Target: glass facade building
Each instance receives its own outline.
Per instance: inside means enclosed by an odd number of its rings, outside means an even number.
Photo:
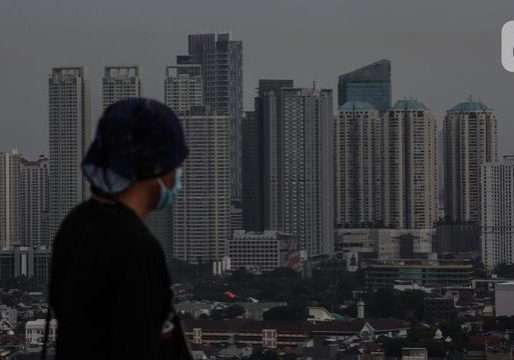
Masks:
[[[378,111],[380,115],[391,108],[391,64],[389,60],[381,60],[346,74],[340,75],[338,83],[338,105],[341,106],[350,101],[360,101],[369,103]]]

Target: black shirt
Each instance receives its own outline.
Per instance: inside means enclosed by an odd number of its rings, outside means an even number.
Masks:
[[[88,200],[73,209],[63,222],[53,242],[49,302],[58,322],[56,348],[56,360],[85,359],[89,360],[134,359],[189,359],[189,353],[179,321],[175,314],[172,304],[171,284],[162,248],[143,223],[131,209],[120,203],[112,204],[101,203],[95,200]]]

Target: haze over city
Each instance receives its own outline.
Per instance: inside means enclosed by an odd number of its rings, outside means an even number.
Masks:
[[[393,100],[409,97],[419,98],[436,114],[440,123],[446,110],[471,95],[493,108],[498,116],[500,153],[514,153],[514,146],[509,135],[514,129],[512,122],[512,95],[514,91],[514,76],[500,67],[500,28],[514,13],[514,2],[506,0],[495,1],[493,6],[483,1],[471,0],[412,2],[403,0],[384,1],[260,1],[256,2],[228,0],[214,1],[154,1],[150,3],[134,0],[101,2],[96,0],[87,2],[50,0],[45,2],[29,1],[3,1],[0,5],[0,75],[3,80],[0,86],[0,151],[7,151],[15,147],[29,157],[48,152],[48,77],[53,66],[87,66],[92,87],[93,119],[95,124],[101,110],[101,79],[104,65],[140,65],[144,96],[163,99],[164,66],[175,64],[175,56],[187,52],[187,33],[231,31],[233,39],[244,41],[244,109],[252,111],[258,78],[292,78],[298,86],[311,86],[315,80],[318,87],[336,89],[337,76],[382,58],[391,59]]]

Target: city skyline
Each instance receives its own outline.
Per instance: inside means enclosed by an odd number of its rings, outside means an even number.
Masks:
[[[144,96],[162,100],[163,66],[174,63],[174,57],[187,48],[186,34],[230,30],[236,39],[244,41],[244,110],[251,110],[258,79],[289,78],[295,80],[297,86],[310,86],[315,79],[319,87],[336,90],[337,76],[384,58],[392,61],[393,101],[411,96],[420,99],[435,113],[440,124],[446,110],[471,94],[488,104],[497,113],[501,134],[508,134],[514,127],[509,120],[512,112],[508,95],[514,91],[513,76],[501,68],[499,53],[500,29],[514,9],[512,2],[500,1],[484,12],[486,5],[478,1],[454,1],[450,4],[441,1],[412,5],[404,1],[392,1],[387,5],[375,1],[330,3],[323,7],[314,6],[302,0],[289,7],[284,3],[274,4],[274,14],[265,11],[266,5],[248,4],[244,9],[235,2],[222,0],[215,5],[204,2],[205,11],[195,17],[187,17],[187,21],[180,16],[199,4],[180,2],[173,5],[158,2],[154,8],[137,11],[129,6],[121,8],[115,7],[93,12],[83,4],[67,4],[56,9],[57,3],[33,4],[29,11],[28,4],[0,5],[2,24],[18,37],[20,44],[2,40],[0,48],[4,54],[2,72],[5,86],[0,87],[0,151],[8,151],[12,148],[22,149],[25,156],[34,157],[41,153],[48,154],[46,125],[48,120],[45,89],[45,82],[49,69],[57,65],[87,65],[92,86],[92,121],[95,126],[101,110],[101,80],[103,67],[112,64],[140,64]],[[365,11],[369,22],[366,32],[361,30],[352,14]],[[34,20],[28,28],[12,21],[20,11]],[[500,135],[500,154],[514,153],[514,145]],[[111,25],[115,10],[125,22]],[[228,23],[223,15],[232,10],[237,14]],[[397,9],[386,19],[381,15],[389,8]],[[260,28],[259,15],[268,15]],[[309,19],[317,26],[304,27]],[[130,26],[130,19],[137,19],[137,26]],[[286,12],[289,16],[287,22],[280,22]],[[428,26],[437,20],[438,29]],[[93,18],[98,27],[90,28]],[[322,35],[326,41],[315,41]],[[331,46],[336,41],[342,48]],[[392,24],[401,19],[401,26]],[[458,14],[459,22],[453,21]]]

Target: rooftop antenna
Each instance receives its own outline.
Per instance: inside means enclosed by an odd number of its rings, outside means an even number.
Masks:
[[[468,95],[468,100],[467,98],[468,102],[472,102],[473,100],[473,98],[471,94]]]
[[[316,81],[313,81],[313,92],[316,88]]]

